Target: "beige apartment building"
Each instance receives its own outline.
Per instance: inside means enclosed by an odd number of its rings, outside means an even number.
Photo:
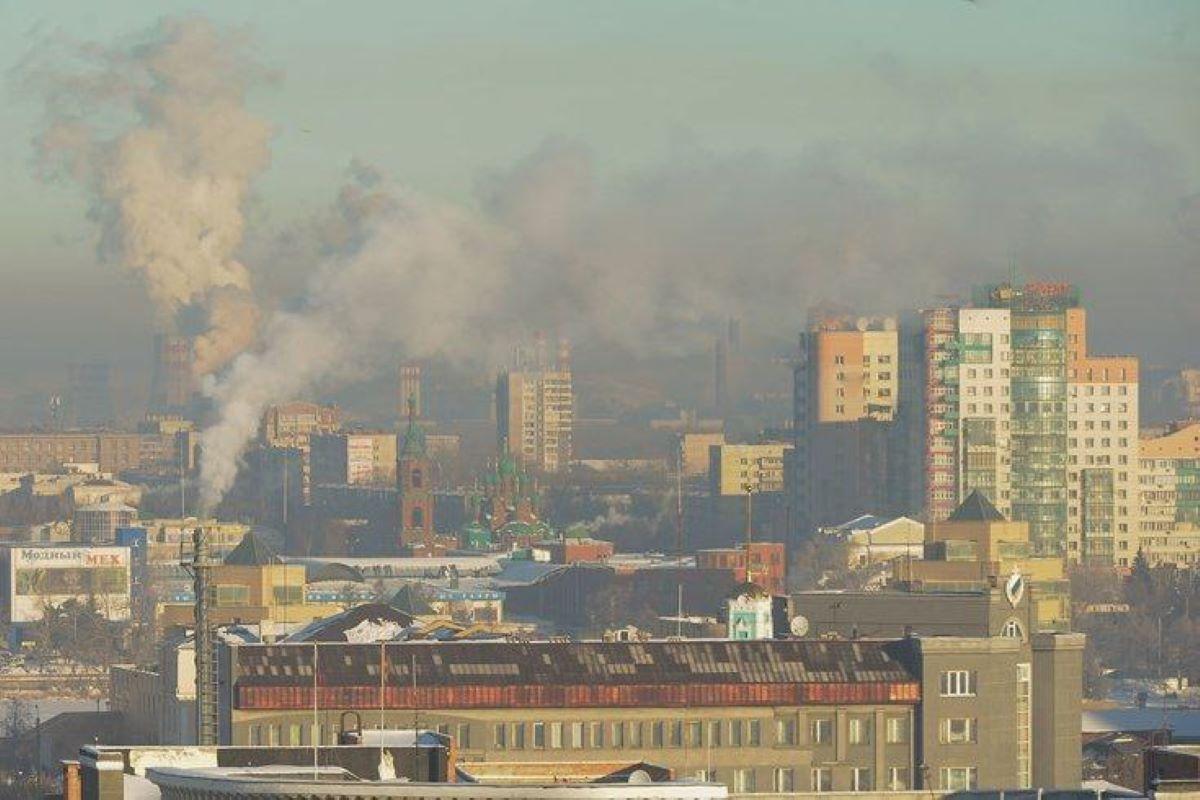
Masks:
[[[722,444],[709,446],[709,476],[712,496],[745,495],[748,491],[755,494],[767,492],[782,492],[784,488],[784,459],[792,445],[777,443],[759,444]]]
[[[543,472],[556,472],[567,469],[573,455],[574,403],[571,372],[567,368],[504,372],[497,380],[496,403],[499,444],[528,468]]]
[[[1125,566],[1131,565],[1139,545],[1138,418],[1139,366],[1136,356],[1091,356],[1088,351],[1086,313],[1081,307],[1066,311],[1068,412],[1067,465],[1068,477],[1067,555],[1070,560]]]
[[[313,485],[368,485],[389,486],[395,484],[396,476],[397,436],[396,432],[344,432],[328,434],[313,434],[310,439],[311,480]]]
[[[1200,567],[1200,422],[1174,426],[1161,436],[1139,440],[1139,513],[1138,546],[1151,565],[1172,564],[1182,567]]]

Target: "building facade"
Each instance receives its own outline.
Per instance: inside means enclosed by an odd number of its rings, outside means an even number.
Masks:
[[[1137,477],[1138,364],[1136,357],[1092,355],[1087,348],[1087,319],[1074,286],[1055,283],[1031,283],[1023,285],[1001,284],[980,289],[972,306],[934,308],[923,312],[924,389],[924,473],[925,515],[931,522],[946,519],[971,492],[980,491],[1007,518],[1028,523],[1035,553],[1103,564],[1128,565],[1136,548],[1138,526]]]
[[[330,434],[316,434],[310,437],[311,480],[313,485],[394,485],[396,478],[397,435],[393,432],[343,432]]]
[[[790,461],[790,513],[794,532],[808,532],[871,511],[879,513],[902,512],[907,479],[897,467],[901,429],[896,424],[900,398],[900,339],[895,318],[851,318],[820,316],[801,336],[794,371],[793,416],[794,453]]]
[[[1200,422],[1173,426],[1160,436],[1139,440],[1138,497],[1139,509],[1137,546],[1151,565],[1168,564],[1192,568],[1200,566]]]
[[[222,659],[228,680],[221,701],[222,742],[241,745],[330,741],[346,720],[364,725],[440,727],[454,737],[463,762],[615,760],[633,753],[685,775],[727,784],[735,793],[1072,786],[1079,786],[1079,643],[1048,638],[1027,662],[1016,642],[991,639],[815,640],[593,642],[490,642],[243,645],[224,648]],[[1074,714],[1074,741],[1067,730]]]
[[[567,469],[573,454],[574,401],[570,369],[506,371],[497,379],[496,404],[499,445],[529,469],[542,472],[556,472]]]
[[[791,445],[776,443],[759,444],[715,444],[709,447],[709,468],[710,494],[714,496],[744,495],[748,492],[756,494],[767,492],[783,492],[785,488],[784,477],[784,461],[787,451],[793,449]]]

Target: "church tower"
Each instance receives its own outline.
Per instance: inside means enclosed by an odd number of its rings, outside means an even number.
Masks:
[[[415,397],[410,397],[408,401],[408,423],[397,459],[397,484],[400,508],[400,534],[399,543],[402,550],[409,551],[416,549],[431,551],[434,545],[432,473],[432,464],[426,453],[425,436],[423,429],[416,423]]]

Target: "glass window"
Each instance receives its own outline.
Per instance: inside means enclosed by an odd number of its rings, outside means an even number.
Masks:
[[[869,744],[871,739],[870,724],[871,720],[869,718],[857,717],[853,717],[848,720],[848,738],[850,744],[859,745],[864,745]]]
[[[622,749],[625,745],[625,727],[624,723],[615,722],[610,725],[612,747],[615,749]]]
[[[546,738],[545,723],[539,722],[535,722],[533,725],[533,747],[539,749],[544,749],[546,745]]]
[[[508,728],[507,724],[498,724],[494,726],[494,747],[497,749],[506,749],[508,744]]]
[[[455,732],[456,743],[459,749],[470,749],[470,737],[469,733],[470,729],[469,724],[465,723],[461,723],[456,725],[456,734]]]
[[[869,791],[873,790],[872,769],[864,767],[856,767],[852,770],[851,779],[851,789],[858,792]]]
[[[518,723],[513,725],[511,736],[511,744],[514,749],[524,749],[526,746],[526,727],[525,723]],[[461,728],[468,728],[464,724]]]
[[[811,790],[815,792],[828,792],[833,791],[833,775],[832,768],[828,767],[820,767],[811,769]]]
[[[754,770],[749,768],[740,768],[733,771],[733,791],[736,793],[750,793],[756,791],[755,778]]]
[[[908,767],[888,767],[888,782],[887,789],[891,791],[905,791],[909,789]]]
[[[904,717],[888,717],[886,720],[886,742],[892,744],[905,743],[908,738],[908,720]]]
[[[940,692],[942,697],[969,696],[974,696],[975,692],[974,687],[973,672],[966,670],[955,670],[940,673]]]
[[[785,746],[794,746],[797,742],[797,722],[795,718],[776,719],[776,745]]]
[[[658,721],[651,724],[651,747],[662,748],[665,742],[665,722]]]
[[[562,722],[554,722],[550,723],[549,742],[549,747],[553,749],[559,749],[563,747],[563,735],[564,731]]]
[[[774,771],[773,790],[776,792],[791,792],[795,791],[795,780],[794,769],[790,768],[776,768]]]
[[[574,722],[570,724],[570,748],[581,749],[584,745],[584,722]]]
[[[741,720],[731,720],[729,723],[729,745],[735,747],[739,747],[743,745],[743,725]]]
[[[722,731],[722,723],[718,721],[709,722],[709,747],[721,747],[723,742]]]
[[[942,720],[941,729],[941,742],[947,744],[963,744],[972,742],[976,740],[975,721],[971,718],[948,718]]]
[[[669,741],[671,747],[682,747],[683,743],[683,721],[674,721],[669,725],[670,737]]]
[[[635,748],[639,748],[643,746],[644,738],[642,722],[635,722],[629,724],[629,729],[628,746]]]
[[[942,767],[941,774],[942,789],[952,791],[965,791],[977,789],[977,767],[971,766],[969,767]]]
[[[590,746],[593,748],[602,749],[605,745],[604,727],[603,723],[594,722],[590,724]]]
[[[815,719],[810,722],[810,739],[813,744],[831,744],[833,741],[833,720],[829,718],[824,718],[820,719]]]
[[[753,719],[748,721],[748,746],[761,746],[761,720]]]
[[[687,743],[689,747],[700,747],[703,743],[703,724],[699,721],[689,721],[687,724]]]

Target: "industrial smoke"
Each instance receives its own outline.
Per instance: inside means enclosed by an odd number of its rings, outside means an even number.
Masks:
[[[41,43],[18,70],[22,84],[42,98],[45,112],[44,126],[34,141],[41,177],[73,181],[86,191],[90,218],[100,226],[99,255],[135,273],[143,282],[163,328],[196,335],[196,375],[211,374],[253,341],[258,315],[249,272],[237,256],[245,228],[244,207],[251,182],[268,164],[269,125],[245,109],[246,92],[267,74],[248,57],[244,39],[199,17],[165,20],[134,40],[110,47],[56,40]],[[179,330],[187,318],[196,329]]]

